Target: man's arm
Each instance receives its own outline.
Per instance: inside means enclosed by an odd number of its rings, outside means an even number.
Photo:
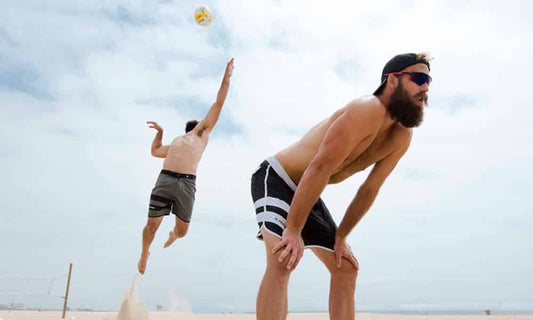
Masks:
[[[366,106],[348,106],[342,115],[337,118],[329,128],[317,153],[302,176],[290,206],[282,241],[274,248],[273,253],[284,248],[278,259],[281,263],[290,254],[287,269],[294,269],[303,255],[303,242],[301,238],[301,232],[311,209],[318,199],[321,193],[327,184],[334,170],[340,166],[355,146],[374,131],[374,114],[373,109]]]
[[[163,131],[162,127],[159,126],[157,122],[151,121],[147,121],[147,124],[149,124],[149,127],[157,130],[157,132],[152,143],[151,148],[151,152],[152,156],[161,158],[165,158],[168,152],[170,146],[168,145],[162,145],[162,141]]]
[[[299,232],[302,230],[310,211],[328,182],[334,170],[339,167],[348,156],[353,147],[362,141],[369,133],[368,127],[370,127],[363,112],[359,112],[349,108],[340,116],[335,120],[328,130],[322,143],[317,153],[304,173],[298,186],[290,207],[286,228]]]
[[[393,152],[382,160],[376,163],[365,181],[360,187],[356,195],[349,206],[337,231],[336,238],[342,241],[344,241],[350,232],[361,219],[371,206],[384,182],[393,170],[401,158],[408,149],[411,137],[411,131],[404,133],[402,137],[398,140],[399,145]]]
[[[203,120],[202,119],[195,129],[198,133],[198,135],[202,135],[204,131],[210,132],[217,122],[219,118],[220,113],[224,104],[228,91],[230,83],[230,78],[232,74],[234,66],[233,63],[234,59],[232,58],[227,64],[220,88],[217,94],[216,100],[211,107]]]
[[[356,195],[350,204],[342,220],[336,233],[335,246],[334,251],[337,262],[337,267],[341,266],[343,256],[358,268],[358,263],[346,241],[348,235],[362,218],[372,205],[378,193],[380,188],[407,150],[411,139],[411,131],[402,132],[398,138],[398,147],[389,155],[382,160],[376,163],[365,181],[360,187]]]

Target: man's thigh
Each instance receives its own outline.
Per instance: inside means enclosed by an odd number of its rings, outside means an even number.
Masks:
[[[342,258],[341,268],[337,267],[336,259],[334,252],[322,248],[316,247],[310,248],[316,256],[317,256],[331,273],[346,272],[357,272],[357,270],[349,260]]]
[[[280,237],[274,233],[268,230],[263,226],[261,229],[262,239],[265,244],[266,253],[267,259],[267,264],[276,267],[282,267],[286,269],[286,265],[288,261],[288,259],[282,263],[278,261],[279,256],[283,250],[280,250],[273,255],[272,251],[281,241]]]

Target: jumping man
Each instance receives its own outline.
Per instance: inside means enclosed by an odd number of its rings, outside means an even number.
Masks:
[[[163,130],[155,121],[148,121],[149,127],[158,130],[151,146],[151,154],[155,157],[164,158],[163,168],[151,193],[147,224],[143,230],[142,251],[138,266],[139,273],[144,274],[151,244],[164,216],[172,212],[176,217],[175,225],[163,247],[168,247],[177,239],[185,236],[188,229],[194,204],[196,188],[195,183],[198,164],[207,145],[210,133],[217,122],[229,89],[230,80],[233,70],[233,58],[227,64],[221,86],[217,95],[216,100],[209,110],[204,119],[199,122],[195,120],[187,121],[185,129],[186,134],[175,138],[170,145],[162,145]]]

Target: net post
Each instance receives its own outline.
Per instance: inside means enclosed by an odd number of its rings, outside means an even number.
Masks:
[[[64,300],[64,304],[63,308],[62,319],[64,319],[66,314],[67,303],[68,299],[69,290],[71,278],[72,267],[72,263],[70,263],[69,268],[68,279],[67,281],[66,292]]]

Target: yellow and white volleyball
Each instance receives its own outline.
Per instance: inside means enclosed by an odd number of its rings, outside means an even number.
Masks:
[[[212,11],[206,6],[205,5],[197,7],[194,13],[195,20],[199,25],[203,26],[207,26],[212,22],[213,18],[213,14]]]

